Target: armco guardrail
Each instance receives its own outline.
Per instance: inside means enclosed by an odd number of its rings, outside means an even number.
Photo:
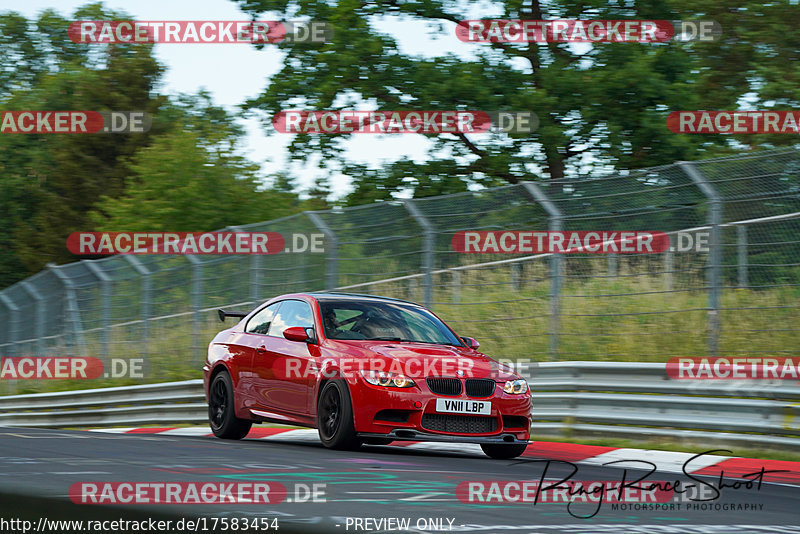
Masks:
[[[6,396],[0,398],[0,426],[69,427],[110,426],[125,426],[149,424],[205,423],[207,419],[207,410],[202,387],[202,379],[177,382],[62,392]]]
[[[617,437],[640,439],[648,438],[685,439],[702,443],[729,443],[741,446],[800,447],[800,387],[797,382],[779,381],[694,381],[672,380],[667,377],[664,364],[616,362],[546,362],[537,366],[529,379],[534,392],[533,435],[571,435]],[[0,426],[75,427],[104,426],[133,426],[145,424],[205,424],[207,411],[200,379],[179,382],[78,391],[0,397]]]

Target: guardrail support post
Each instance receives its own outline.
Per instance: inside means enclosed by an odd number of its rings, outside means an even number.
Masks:
[[[736,225],[737,235],[737,252],[738,274],[738,288],[748,288],[748,269],[747,236],[747,227],[743,225]]]
[[[141,287],[141,312],[142,330],[141,351],[144,355],[148,355],[149,333],[149,320],[151,316],[151,296],[152,290],[151,273],[138,259],[131,255],[126,254],[121,256],[129,262],[134,269],[141,275],[142,286]]]
[[[110,305],[111,289],[111,278],[94,262],[87,260],[81,260],[81,262],[100,282],[101,287],[102,317],[102,331],[101,335],[102,345],[102,353],[104,364],[110,366],[109,356],[110,352],[111,309]]]
[[[722,252],[721,245],[721,238],[723,211],[723,203],[721,197],[715,188],[692,162],[678,162],[677,164],[689,177],[709,200],[710,208],[707,221],[711,229],[710,233],[707,278],[709,289],[708,303],[709,307],[708,320],[709,324],[708,345],[709,356],[716,356],[718,352],[720,325]]]
[[[549,350],[551,359],[558,359],[560,320],[560,298],[562,279],[562,259],[561,254],[550,254],[550,292],[549,296],[550,302],[550,343]],[[548,214],[548,231],[563,231],[563,215],[559,209],[537,184],[530,182],[521,182],[527,192]]]
[[[416,205],[413,200],[405,200],[403,203],[407,210],[423,230],[423,248],[422,269],[424,273],[424,283],[423,304],[430,309],[432,301],[433,281],[433,276],[435,237],[435,229],[428,219],[426,218]]]
[[[319,215],[317,212],[307,211],[305,213],[316,227],[325,235],[327,241],[328,251],[327,255],[328,259],[326,270],[326,289],[331,290],[337,287],[338,269],[338,240],[335,234],[332,230]]]

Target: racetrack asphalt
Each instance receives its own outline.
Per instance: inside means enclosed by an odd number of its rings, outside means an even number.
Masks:
[[[70,519],[167,517],[246,518],[278,518],[279,532],[452,532],[516,533],[695,532],[720,533],[757,532],[800,532],[800,482],[767,476],[762,484],[743,484],[742,473],[724,474],[721,494],[709,501],[691,500],[708,496],[694,493],[705,484],[719,484],[720,469],[704,468],[687,477],[675,463],[664,463],[665,456],[652,455],[657,469],[645,479],[650,482],[679,480],[696,488],[672,499],[673,508],[644,509],[631,503],[615,508],[611,503],[577,502],[568,507],[565,502],[483,503],[461,501],[456,490],[460,482],[491,481],[540,481],[544,474],[545,485],[562,479],[576,468],[572,481],[629,481],[647,474],[642,463],[603,464],[575,457],[574,467],[548,448],[531,446],[523,458],[514,460],[491,460],[474,447],[366,446],[356,451],[329,451],[307,433],[273,440],[257,439],[226,441],[202,435],[192,436],[145,433],[113,433],[0,427],[0,509],[3,518],[25,517],[35,521],[41,517]],[[288,489],[286,498],[279,503],[173,504],[70,504],[69,489],[79,482],[278,482]],[[316,503],[303,500],[314,483],[322,494]],[[400,523],[377,523],[377,519],[400,518]],[[608,460],[627,460],[622,452]],[[407,520],[408,528],[397,527]],[[765,461],[766,470],[775,466]]]

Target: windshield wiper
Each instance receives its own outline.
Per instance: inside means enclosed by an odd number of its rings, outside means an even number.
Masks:
[[[413,341],[411,340],[404,340],[403,338],[397,337],[374,337],[372,338],[365,338],[365,340],[369,340],[390,341],[396,341],[400,342],[407,341]]]

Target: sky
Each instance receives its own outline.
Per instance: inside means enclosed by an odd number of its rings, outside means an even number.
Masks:
[[[282,67],[282,54],[278,49],[267,46],[260,51],[247,44],[155,44],[154,54],[167,68],[160,91],[168,94],[193,93],[204,87],[212,94],[215,102],[231,111],[246,100],[260,94]],[[238,4],[230,0],[104,0],[103,5],[114,10],[125,11],[137,20],[249,20],[249,16],[240,10]],[[288,167],[288,147],[293,135],[275,133],[265,128],[257,119],[243,120],[247,134],[242,146],[243,152],[251,159],[261,164],[265,175],[290,168],[300,189],[307,189],[317,177],[326,173],[314,165]],[[351,160],[373,165],[407,156],[418,161],[423,159],[429,143],[424,136],[411,134],[389,135],[356,135],[347,142],[347,155]],[[451,52],[464,57],[470,56],[476,45],[457,41],[452,28],[445,28],[448,37],[431,38],[424,24],[385,18],[376,22],[376,28],[396,36],[401,51],[412,54],[435,55]],[[15,10],[30,19],[50,7],[68,18],[78,7],[88,4],[90,0],[0,0],[0,11]],[[334,199],[349,192],[350,178],[342,175],[329,176]],[[275,19],[264,14],[260,20]]]

